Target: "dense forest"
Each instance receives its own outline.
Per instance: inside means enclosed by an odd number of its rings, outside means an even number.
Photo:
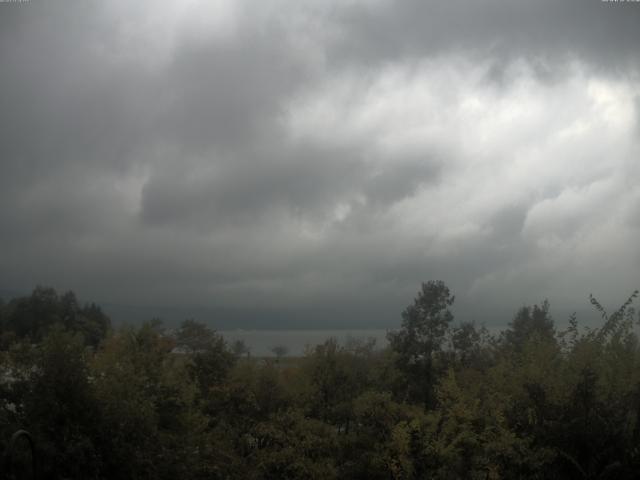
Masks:
[[[210,327],[189,319],[175,329],[165,328],[159,320],[115,329],[98,305],[81,305],[75,295],[38,286],[31,295],[0,304],[0,452],[6,452],[12,432],[26,428],[34,440],[39,478],[72,479],[430,479],[568,478],[572,479],[637,478],[640,471],[640,346],[636,330],[640,317],[632,307],[637,291],[615,312],[607,312],[594,297],[589,297],[601,322],[597,328],[581,327],[574,315],[565,330],[556,329],[548,302],[520,308],[502,333],[494,335],[472,323],[456,323],[450,310],[455,298],[443,281],[423,283],[413,303],[401,313],[401,324],[388,334],[389,346],[380,349],[371,341],[354,340],[343,345],[333,339],[309,348],[303,357],[255,358],[242,344],[230,345]],[[5,458],[4,474],[30,468],[26,458]]]

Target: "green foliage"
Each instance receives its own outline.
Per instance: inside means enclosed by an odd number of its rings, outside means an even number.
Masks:
[[[348,433],[353,419],[353,400],[369,388],[373,388],[376,381],[372,372],[377,361],[374,356],[372,343],[352,343],[346,346],[341,346],[332,338],[317,346],[307,353],[303,366],[303,371],[308,382],[306,408],[311,415],[337,427],[339,431],[344,431]]]
[[[415,301],[403,312],[401,329],[389,334],[390,347],[378,350],[372,341],[349,341],[342,346],[334,338],[309,349],[303,358],[252,358],[243,344],[230,350],[222,337],[206,325],[189,319],[171,333],[157,320],[112,331],[100,309],[93,305],[81,307],[72,293],[59,296],[51,289],[37,288],[32,295],[0,305],[0,448],[5,450],[10,434],[21,428],[29,429],[36,441],[43,478],[62,479],[386,479],[576,479],[636,479],[640,466],[640,347],[634,292],[612,315],[591,295],[590,299],[603,323],[599,328],[581,329],[574,314],[565,331],[556,332],[548,302],[519,309],[506,331],[497,338],[470,322],[451,327],[453,296],[443,282],[424,283]]]
[[[45,477],[54,473],[64,477],[78,478],[82,475],[92,478],[100,468],[100,460],[94,449],[96,405],[95,399],[90,383],[87,362],[88,354],[81,335],[68,332],[59,325],[51,328],[38,346],[15,345],[9,353],[3,368],[11,380],[4,384],[6,396],[3,408],[5,415],[8,411],[13,413],[10,424],[12,430],[19,426],[29,429],[38,441],[38,455],[43,467],[40,471]]]
[[[337,434],[329,425],[318,420],[306,418],[300,411],[291,410],[282,414],[276,415],[265,422],[258,423],[251,431],[251,441],[252,445],[251,460],[255,463],[256,469],[247,477],[264,480],[290,480],[305,479],[312,480],[335,479],[340,478],[333,460],[336,456]]]
[[[60,296],[53,288],[37,286],[29,296],[16,298],[0,308],[2,312],[0,316],[0,346],[6,346],[15,340],[26,340],[34,343],[42,341],[50,329],[56,325],[60,325],[69,331],[81,334],[86,345],[96,347],[106,336],[110,328],[110,320],[96,304],[91,304],[80,306],[74,293],[68,292]]]
[[[434,406],[434,400],[433,392],[436,381],[436,375],[440,366],[439,359],[453,316],[449,309],[455,298],[443,281],[431,281],[422,284],[421,290],[413,303],[402,312],[402,327],[400,331],[388,333],[388,338],[391,348],[396,354],[398,368],[406,375],[406,397],[418,401],[422,401],[427,409]]]
[[[531,307],[525,306],[520,309],[505,332],[504,338],[507,346],[515,350],[521,350],[527,342],[533,337],[537,337],[544,340],[552,341],[555,337],[554,323],[549,314],[550,307],[549,302],[545,300],[541,306],[535,305]]]
[[[492,341],[492,339],[485,327],[477,328],[473,322],[463,322],[452,330],[451,341],[452,352],[458,365],[463,368],[485,368],[489,366],[494,355]]]
[[[189,354],[188,372],[199,388],[203,398],[207,398],[209,390],[219,384],[224,380],[236,361],[236,355],[229,350],[224,339],[213,330],[201,323],[191,320],[186,320],[181,325],[175,335],[176,346],[183,348],[185,352]]]

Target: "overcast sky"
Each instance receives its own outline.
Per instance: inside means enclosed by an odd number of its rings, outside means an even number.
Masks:
[[[83,299],[127,306],[194,307],[229,313],[239,326],[396,326],[401,312],[426,279],[443,279],[457,295],[457,317],[504,325],[518,306],[548,298],[559,317],[587,306],[589,292],[614,308],[640,283],[640,3],[592,0],[470,1],[246,0],[33,1],[0,5],[0,290],[28,291],[38,283],[73,290]]]

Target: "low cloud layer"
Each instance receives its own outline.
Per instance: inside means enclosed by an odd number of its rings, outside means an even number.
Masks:
[[[119,305],[201,308],[235,320],[238,326],[394,326],[424,279],[444,279],[458,296],[458,316],[503,325],[518,306],[548,298],[561,316],[585,305],[590,291],[612,306],[640,284],[640,125],[639,4],[600,2],[477,2],[299,1],[244,2],[240,1],[32,2],[0,4],[0,202],[0,289],[25,292],[38,283],[73,289],[82,297]]]

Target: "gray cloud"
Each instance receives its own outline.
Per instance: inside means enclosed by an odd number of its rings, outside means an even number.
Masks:
[[[423,279],[442,278],[458,293],[460,315],[501,324],[517,306],[549,297],[563,313],[593,291],[614,302],[640,283],[637,270],[640,194],[638,164],[639,33],[640,9],[634,3],[578,2],[365,2],[203,2],[129,2],[67,1],[55,3],[0,4],[0,203],[0,289],[27,290],[39,282],[76,290],[82,297],[123,305],[195,307],[243,325],[332,326],[393,326]]]
[[[404,2],[384,2],[382,6],[374,9],[359,3],[345,10],[340,17],[346,33],[339,50],[347,62],[362,60],[369,61],[386,61],[401,56],[416,57],[443,52],[470,51],[479,56],[489,56],[500,62],[526,57],[542,61],[554,61],[554,67],[572,57],[582,58],[603,68],[613,68],[624,73],[630,65],[637,67],[637,53],[640,43],[637,32],[640,11],[632,2],[618,5],[597,0],[584,1],[572,0],[559,3],[552,0],[533,2],[522,0],[507,2],[496,0],[483,0],[471,3],[463,0],[455,0],[439,4],[417,0]]]

